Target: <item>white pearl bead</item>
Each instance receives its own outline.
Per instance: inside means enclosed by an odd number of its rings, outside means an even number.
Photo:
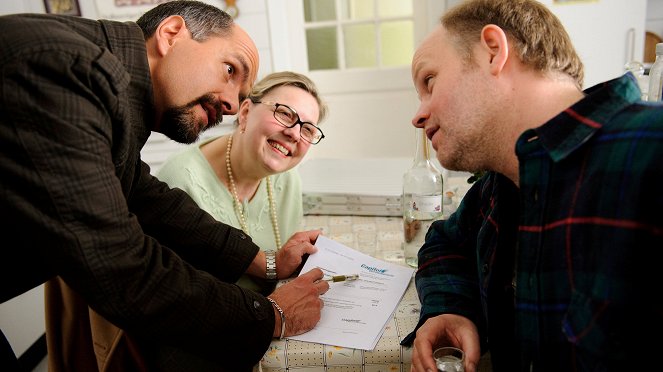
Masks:
[[[231,134],[228,138],[226,153],[226,168],[229,180],[231,190],[234,200],[234,208],[242,230],[247,234],[249,234],[245,216],[242,211],[241,204],[237,193],[231,166],[230,156],[231,152],[233,135]],[[267,177],[267,189],[270,212],[270,217],[275,237],[276,249],[281,248],[281,239],[278,224],[278,220],[276,212],[276,208],[273,195],[273,189],[270,177]]]

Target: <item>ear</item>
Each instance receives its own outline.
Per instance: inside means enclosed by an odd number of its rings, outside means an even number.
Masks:
[[[243,100],[238,111],[237,115],[238,129],[241,131],[246,130],[248,113],[249,112],[249,108],[252,104],[251,100],[247,98]]]
[[[507,62],[509,55],[509,46],[507,37],[504,31],[499,27],[492,24],[484,26],[481,32],[481,46],[488,54],[490,66],[489,67],[490,72],[494,75],[500,74]]]
[[[167,54],[170,49],[179,38],[191,38],[190,34],[182,17],[177,15],[173,15],[164,19],[157,28],[153,37],[155,38],[158,51],[162,57]]]

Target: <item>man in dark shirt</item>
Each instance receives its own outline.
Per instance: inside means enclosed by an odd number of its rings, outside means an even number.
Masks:
[[[246,371],[260,359],[274,336],[302,334],[318,322],[322,305],[319,295],[329,289],[318,268],[279,288],[267,298],[232,284],[244,273],[266,278],[266,257],[245,233],[216,221],[179,189],[171,189],[150,174],[149,168],[140,158],[140,151],[152,131],[160,132],[181,143],[195,142],[200,132],[220,122],[223,115],[236,113],[240,97],[246,95],[258,72],[258,52],[252,40],[227,14],[210,5],[194,1],[171,1],[155,7],[136,22],[124,23],[64,16],[27,14],[0,17],[0,217],[0,231],[5,238],[0,263],[0,301],[6,301],[57,276],[87,302],[92,309],[147,345],[176,350],[219,364],[217,370]],[[316,231],[294,236],[276,255],[276,277],[287,278],[299,265],[303,254],[315,252]],[[282,331],[281,309],[286,320]]]
[[[560,21],[542,3],[532,0],[469,0],[450,10],[414,54],[412,72],[421,103],[412,124],[424,128],[442,165],[449,170],[488,171],[468,192],[455,214],[432,225],[418,254],[419,265],[415,281],[422,308],[418,328],[402,342],[413,345],[413,370],[419,372],[436,370],[432,355],[435,347],[456,346],[466,351],[465,371],[475,372],[481,353],[489,352],[494,372],[589,371],[650,370],[663,343],[656,335],[663,333],[663,309],[658,288],[661,281],[658,272],[663,253],[663,106],[640,101],[640,89],[631,73],[583,91],[583,67]]]

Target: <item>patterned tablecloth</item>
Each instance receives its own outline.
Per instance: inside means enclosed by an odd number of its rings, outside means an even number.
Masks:
[[[374,350],[368,351],[293,340],[273,340],[261,362],[262,371],[333,372],[383,372],[410,371],[411,349],[400,346],[400,340],[413,330],[418,320],[420,305],[412,279],[393,317],[388,322],[382,336]],[[305,216],[304,229],[322,228],[326,236],[343,244],[375,257],[405,265],[401,245],[402,239],[402,218],[390,217],[335,216]]]
[[[410,372],[411,349],[400,345],[400,341],[414,329],[419,319],[420,305],[412,278],[393,316],[387,323],[385,330],[375,349],[368,351],[286,339],[272,341],[260,364],[262,371],[268,372]],[[338,242],[372,256],[383,260],[405,265],[402,246],[403,238],[402,217],[343,216],[307,215],[304,219],[302,228],[305,230],[321,228],[326,236]],[[456,208],[460,199],[469,187],[462,177],[447,183],[443,216],[448,217]]]
[[[387,323],[384,333],[373,350],[369,351],[286,339],[272,341],[260,364],[260,368],[266,372],[409,372],[412,359],[411,349],[400,345],[400,341],[411,332],[417,324],[421,307],[415,286],[413,276],[394,314]],[[383,260],[405,265],[405,258],[403,252],[403,221],[401,217],[344,216],[308,215],[304,217],[302,230],[321,229],[326,236],[340,243],[372,256]],[[468,190],[467,175],[461,174],[456,177],[446,178],[445,183],[444,218],[448,217],[457,207],[460,200]]]

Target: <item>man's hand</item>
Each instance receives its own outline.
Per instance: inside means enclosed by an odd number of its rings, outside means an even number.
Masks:
[[[480,357],[480,348],[478,331],[473,322],[463,316],[452,314],[443,314],[428,319],[417,331],[413,346],[412,355],[412,371],[421,372],[438,370],[432,356],[434,349],[445,346],[453,346],[462,349],[465,354],[465,372],[476,372]]]
[[[280,279],[284,279],[289,277],[301,266],[303,259],[303,255],[310,254],[317,252],[317,248],[313,245],[321,233],[321,230],[309,230],[307,231],[297,232],[290,238],[276,254],[276,265],[277,277]]]
[[[320,298],[320,295],[325,293],[329,288],[329,284],[325,281],[321,280],[324,274],[321,269],[315,268],[308,272],[277,288],[269,297],[273,299],[282,309],[286,317],[286,327],[284,336],[292,336],[300,334],[310,330],[317,324],[320,319],[323,302]],[[278,337],[281,333],[281,325],[279,313],[275,310],[276,321],[273,336]]]

